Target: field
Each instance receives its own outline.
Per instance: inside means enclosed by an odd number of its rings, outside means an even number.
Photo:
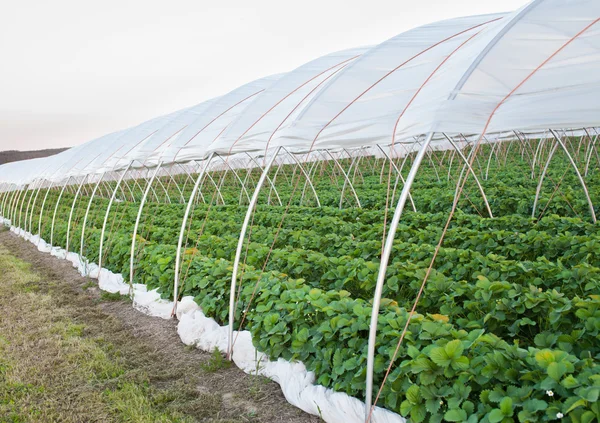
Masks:
[[[473,179],[468,182],[406,336],[378,404],[418,422],[463,421],[475,422],[548,421],[566,418],[574,422],[600,421],[600,340],[600,229],[592,223],[582,189],[566,158],[557,153],[544,184],[535,218],[530,216],[543,159],[533,167],[526,148],[514,147],[494,156],[485,148],[475,163],[495,217],[489,218]],[[285,164],[270,173],[278,192],[264,186],[246,238],[236,305],[236,327],[250,330],[256,347],[273,359],[299,360],[316,373],[318,383],[361,399],[365,396],[366,352],[371,306],[385,226],[394,210],[385,207],[395,175],[375,157],[339,161],[351,176],[362,208],[358,206],[340,171],[330,160],[316,166],[313,181],[321,203],[319,208],[293,164]],[[375,386],[379,388],[431,259],[454,198],[459,165],[442,152],[435,152],[419,173],[412,192],[416,213],[408,205],[398,230],[387,274],[378,326]],[[211,171],[215,184],[203,183],[202,196],[197,196],[185,235],[179,296],[193,295],[206,314],[222,324],[227,324],[232,263],[248,201],[232,172]],[[84,184],[77,195],[77,184],[62,193],[61,186],[27,191],[12,219],[35,228],[40,224],[42,238],[64,248],[68,240],[70,249],[97,263],[102,225],[113,180],[101,184],[90,202],[94,184]],[[181,222],[193,183],[190,176],[181,173],[171,177],[159,176],[143,211],[134,259],[134,282],[160,289],[163,298],[173,299],[174,264]],[[128,278],[132,232],[147,179],[131,174],[110,211],[103,251],[103,266]],[[595,166],[585,178],[593,202],[600,205],[600,186]],[[249,181],[259,178],[257,169],[245,172]],[[89,205],[90,211],[81,245],[84,216]],[[40,219],[42,199],[47,197],[45,207]],[[579,163],[586,159],[582,148]],[[405,177],[411,161],[402,170]]]

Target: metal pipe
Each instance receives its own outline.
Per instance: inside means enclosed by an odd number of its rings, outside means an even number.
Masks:
[[[41,227],[42,225],[43,213],[45,206],[46,202],[50,192],[54,185],[54,183],[52,183],[49,187],[46,192],[41,206],[40,213],[38,221],[38,235],[39,233],[38,246],[42,236],[42,231]],[[67,178],[67,182],[70,178],[70,176],[68,180]]]
[[[16,228],[19,228],[19,221],[18,223],[20,204],[21,204],[23,199],[26,195],[27,190],[29,185],[25,185],[20,191],[18,196],[13,207],[13,209],[11,221]]]
[[[536,193],[532,210],[532,218],[535,218],[535,213],[544,178],[546,174],[551,160],[557,149],[559,144],[556,142],[553,146],[551,151],[547,159],[546,163],[540,176],[540,179],[536,189]]]
[[[37,192],[33,200],[32,206],[31,208],[31,212],[29,216],[29,222],[28,226],[29,232],[33,235],[34,235],[32,231],[32,225],[33,217],[35,209],[35,205],[36,205],[39,194],[42,188],[43,184],[41,181],[37,191]],[[28,211],[27,213],[26,211],[26,219],[27,217]]]
[[[272,179],[267,175],[266,174],[266,179],[267,179],[271,187],[275,192],[276,196],[278,200],[279,206],[283,205],[282,201]],[[252,156],[247,153],[246,154],[250,160],[255,164],[257,168],[261,168],[259,164]]]
[[[51,225],[50,241],[50,245],[52,248],[53,244],[53,239],[55,220],[59,205],[60,201],[65,190],[67,186],[67,183],[69,179],[67,179],[67,180],[63,185],[59,195],[56,202],[53,214]]]
[[[372,310],[369,333],[367,360],[366,385],[366,396],[365,401],[366,409],[365,422],[369,423],[372,405],[373,377],[375,348],[378,318],[382,293],[389,259],[393,246],[395,234],[412,185],[415,179],[417,172],[429,146],[433,137],[434,133],[430,133],[419,150],[408,175],[399,198],[398,203],[391,221],[384,248],[381,258],[374,296]]]
[[[290,153],[286,150],[286,151],[298,165],[302,174],[304,175],[315,197],[317,204],[318,207],[321,207],[321,204],[318,195],[312,182],[309,176],[299,160],[298,160],[296,156]]]
[[[347,174],[351,173],[354,166],[358,166],[358,156],[353,157],[344,149],[349,156],[350,162],[351,160],[350,164]],[[341,209],[343,204],[343,200],[346,187],[350,181],[349,178],[345,178],[342,188],[340,196],[339,207]]]
[[[487,210],[490,218],[493,218],[493,215],[485,193],[483,188],[477,176],[473,170],[469,162],[460,149],[455,144],[450,137],[443,133],[444,136],[451,144],[454,147],[461,158],[474,178],[482,196]]]
[[[66,235],[66,240],[65,249],[68,254],[69,251],[69,237],[71,225],[72,217],[74,210],[76,202],[82,187],[87,178],[88,175],[85,175],[80,184],[74,197],[69,216]]]
[[[1,184],[3,185],[3,189],[6,188],[6,190],[2,192],[2,197],[0,201],[0,217],[4,218],[4,209],[6,200],[10,194],[11,193],[10,186],[11,185],[5,184]]]
[[[575,171],[584,191],[588,204],[592,218],[594,224],[597,220],[593,204],[589,194],[589,192],[584,180],[575,162],[562,140],[555,131],[551,129],[550,131],[555,139],[560,145],[564,151],[568,158]]]
[[[146,188],[144,191],[138,211],[135,222],[132,237],[132,241],[130,259],[130,295],[132,288],[133,284],[134,268],[134,260],[136,241],[137,234],[142,213],[147,197],[150,191],[151,186],[159,171],[162,165],[162,161],[160,161],[157,166],[155,170],[147,184]]]
[[[174,305],[172,313],[172,317],[176,314],[179,282],[179,275],[181,260],[181,251],[187,223],[194,198],[205,173],[206,173],[215,153],[213,151],[206,160],[205,166],[202,169],[196,180],[190,196],[187,205],[181,225],[176,254],[175,270],[174,275]]]
[[[590,143],[589,153],[587,156],[585,165],[584,176],[587,177],[588,175],[589,167],[591,160],[592,154],[594,151],[598,138],[598,134],[597,133],[593,140],[592,139],[587,130],[588,129],[584,129],[590,139]]]
[[[11,221],[11,225],[16,227],[16,209],[19,203],[20,198],[23,194],[23,187],[21,187],[21,188],[17,190],[17,193],[13,199],[11,205],[9,217]]]
[[[133,164],[132,160],[125,169],[118,180],[110,198],[108,205],[106,209],[103,223],[99,243],[98,269],[98,277],[100,277],[100,272],[102,268],[102,252],[104,240],[104,236],[107,222],[109,217],[110,211],[118,190],[125,176]]]
[[[492,158],[493,155],[496,147],[500,141],[496,141],[492,146],[490,150],[490,154],[488,160],[486,168],[485,178],[483,179],[488,180],[489,170]]]
[[[278,146],[273,155],[266,165],[260,177],[256,186],[245,216],[240,233],[236,251],[236,255],[234,260],[230,292],[229,311],[229,325],[228,329],[229,333],[228,340],[227,358],[231,361],[233,350],[233,325],[235,317],[235,303],[236,289],[237,273],[247,229],[251,217],[258,200],[260,190],[263,185],[269,171],[282,147]]]
[[[79,255],[81,260],[83,260],[83,253],[85,234],[85,230],[90,209],[98,187],[104,176],[105,176],[106,172],[104,172],[100,177],[100,179],[94,188],[90,196],[84,217],[81,233],[80,244],[80,251]]]
[[[23,222],[22,216],[23,214],[23,208],[25,204],[25,201],[28,197],[28,192],[31,191],[31,195],[29,195],[29,199],[27,202],[27,207],[29,207],[32,198],[35,193],[35,188],[38,180],[34,180],[28,187],[26,192],[22,199],[21,204],[19,209],[18,220],[18,226],[23,230],[21,231],[26,232],[26,217]]]
[[[348,183],[357,203],[358,208],[362,208],[360,201],[355,190],[346,173],[341,165],[338,161],[331,153],[329,150],[326,150],[327,154],[329,155],[336,165],[342,174],[346,182],[348,182]]]
[[[387,160],[389,160],[392,167],[396,172],[399,179],[403,182],[403,186],[406,182],[396,164],[380,145],[377,145],[377,146]],[[409,191],[408,198],[409,200],[412,208],[415,213],[416,211],[416,207],[413,200],[412,196]],[[384,165],[383,165],[385,168],[385,161],[384,159]]]

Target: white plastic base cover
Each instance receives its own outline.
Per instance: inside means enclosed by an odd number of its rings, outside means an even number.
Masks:
[[[365,421],[365,404],[358,399],[315,384],[315,374],[307,370],[302,362],[289,362],[281,358],[276,361],[270,361],[266,355],[256,350],[253,345],[250,332],[245,330],[240,332],[234,332],[235,346],[232,359],[238,367],[248,374],[258,374],[277,382],[280,386],[288,402],[308,413],[319,416],[325,421],[331,423],[360,423]],[[206,317],[192,296],[182,298],[177,307],[177,317],[179,321],[176,331],[185,345],[193,345],[202,350],[211,352],[216,348],[223,353],[227,351],[228,327],[220,325],[211,318]],[[130,286],[124,282],[122,275],[113,273],[106,269],[102,269],[99,275],[97,264],[88,262],[77,254],[57,247],[52,247],[39,237],[12,226],[11,231],[28,240],[37,246],[38,250],[71,262],[81,275],[98,279],[99,288],[110,293],[130,294]],[[173,302],[161,299],[157,290],[148,291],[144,284],[134,284],[132,295],[134,308],[148,315],[169,319],[173,308]],[[405,419],[397,414],[377,406],[372,415],[372,423],[406,423]]]

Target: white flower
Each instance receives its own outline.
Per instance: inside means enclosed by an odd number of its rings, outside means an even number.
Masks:
[[[553,397],[554,395],[553,391],[549,390],[547,390],[546,393],[548,396]]]
[[[559,412],[559,414],[558,412],[556,416],[557,418],[558,419],[562,419],[564,417],[563,413]]]

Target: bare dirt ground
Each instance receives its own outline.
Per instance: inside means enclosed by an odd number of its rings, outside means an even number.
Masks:
[[[0,421],[49,422],[170,421],[185,422],[316,422],[320,420],[303,412],[287,403],[277,384],[264,378],[245,374],[234,366],[228,367],[209,354],[181,344],[176,331],[176,321],[147,316],[133,309],[129,301],[101,293],[93,280],[80,276],[70,263],[40,252],[31,244],[4,229],[0,229],[0,383]]]

